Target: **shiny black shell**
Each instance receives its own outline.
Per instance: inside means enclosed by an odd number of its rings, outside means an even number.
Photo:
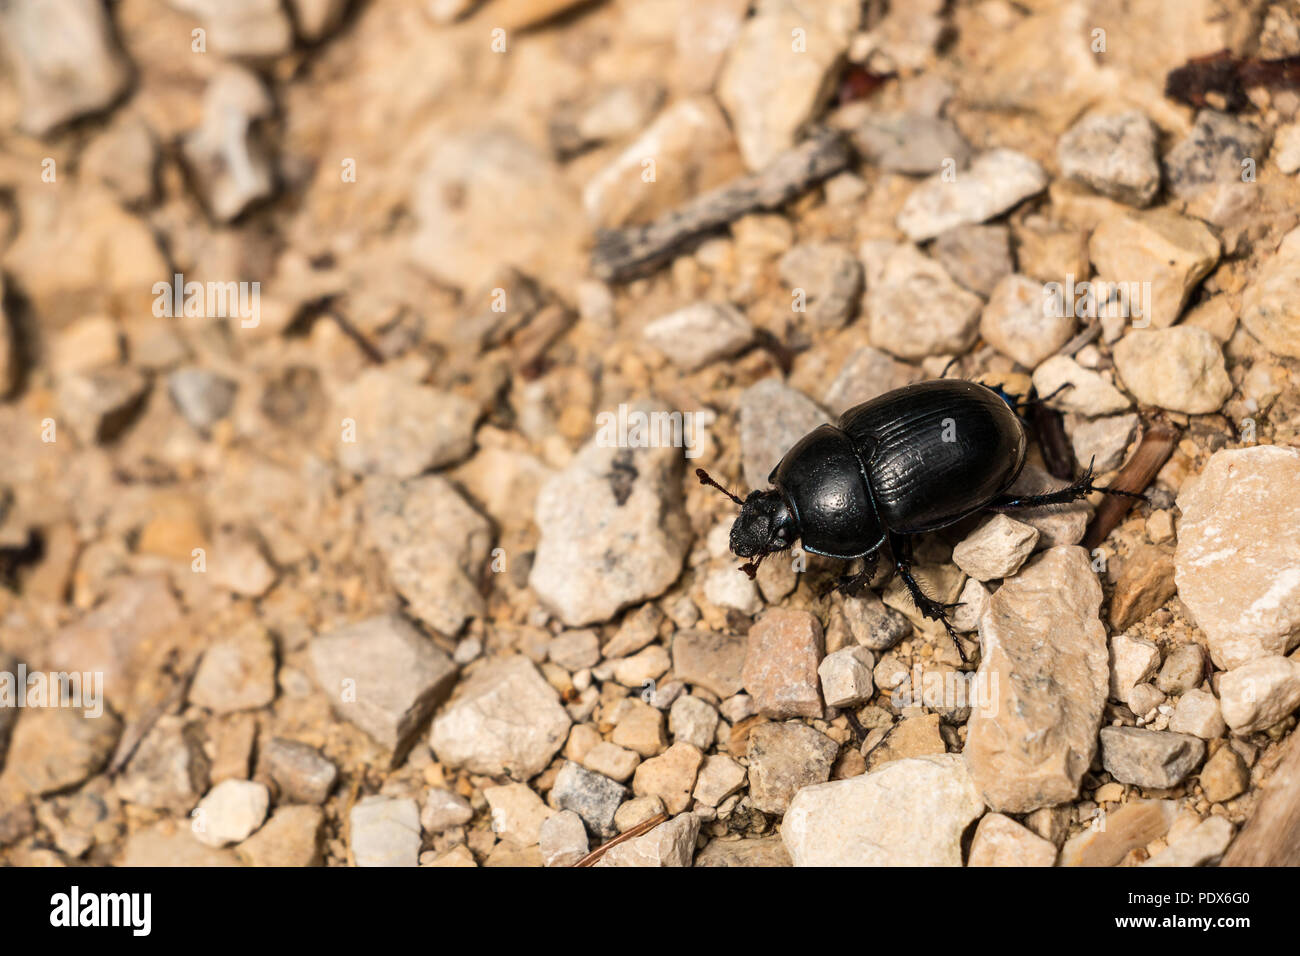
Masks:
[[[984,385],[956,379],[917,383],[889,392],[845,412],[835,425],[822,425],[793,446],[772,473],[770,480],[782,494],[799,522],[803,547],[810,552],[841,558],[859,557],[877,549],[889,533],[913,534],[943,528],[986,506],[1014,482],[1024,465],[1027,444],[1024,426],[1005,400]]]

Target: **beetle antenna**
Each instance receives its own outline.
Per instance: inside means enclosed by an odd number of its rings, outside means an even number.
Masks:
[[[737,505],[743,506],[743,501],[736,495],[731,492],[725,487],[709,476],[705,470],[701,468],[697,468],[695,472],[697,477],[702,485],[711,486],[717,489],[732,500]]]

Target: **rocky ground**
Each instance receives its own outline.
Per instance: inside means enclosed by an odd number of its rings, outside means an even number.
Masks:
[[[1168,71],[1220,49],[1263,58],[1300,54],[1300,5],[1199,0],[860,3],[856,0],[373,0],[14,0],[1,6],[0,314],[0,671],[103,675],[104,711],[36,705],[0,707],[0,859],[12,864],[566,865],[634,827],[597,865],[1193,865],[1216,861],[1252,816],[1292,734],[1300,701],[1300,562],[1300,92],[1258,87],[1195,109],[1164,95]],[[726,547],[733,506],[690,474],[700,464],[738,491],[760,486],[787,447],[811,427],[887,389],[939,374],[954,357],[961,376],[1054,395],[1075,459],[1110,480],[1153,426],[1177,428],[1177,446],[1140,503],[1095,550],[1079,546],[1098,500],[965,522],[920,541],[919,576],[955,613],[968,662],[883,573],[873,589],[823,596],[842,568],[798,552],[769,558],[751,583]],[[679,446],[641,447],[616,424],[658,409],[692,416]],[[1064,290],[1057,315],[1042,309],[1046,289],[1093,281],[1135,290],[1108,308]],[[617,260],[663,232],[619,232],[687,209],[644,263]],[[1052,485],[1035,447],[1021,487]],[[724,203],[692,199],[741,180]]]

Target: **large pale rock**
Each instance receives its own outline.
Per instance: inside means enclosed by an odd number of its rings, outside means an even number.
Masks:
[[[1253,660],[1224,674],[1220,682],[1220,697],[1223,719],[1235,733],[1246,734],[1267,729],[1277,723],[1300,706],[1300,663],[1283,656],[1269,656]]]
[[[730,117],[746,164],[753,170],[762,168],[795,143],[796,135],[829,97],[837,66],[860,16],[855,4],[836,2],[799,7],[792,3],[768,4],[744,23],[718,79],[717,96]]]
[[[1087,552],[1077,546],[1057,546],[1041,554],[993,595],[979,625],[983,651],[964,755],[985,801],[994,809],[1017,814],[1074,799],[1096,749],[1096,737],[1109,684],[1106,632],[1098,616],[1103,592],[1092,571]]]
[[[469,290],[482,287],[501,265],[512,265],[532,275],[548,275],[557,288],[570,288],[577,280],[575,263],[582,261],[576,245],[588,234],[576,190],[564,179],[548,154],[512,130],[478,123],[463,132],[436,138],[425,170],[416,181],[412,204],[418,227],[409,250],[413,263],[447,284]]]
[[[1151,282],[1151,315],[1134,317],[1135,323],[1148,322],[1155,328],[1166,328],[1177,320],[1192,290],[1217,262],[1220,252],[1219,242],[1204,223],[1166,209],[1157,209],[1107,218],[1094,231],[1089,243],[1089,254],[1100,282],[1117,283]]]
[[[1177,502],[1182,513],[1175,556],[1175,575],[1179,596],[1205,634],[1212,658],[1219,668],[1235,668],[1256,658],[1287,653],[1300,639],[1300,450],[1273,445],[1216,451],[1200,474],[1183,485]]]
[[[871,773],[805,788],[796,794],[783,821],[782,836],[795,866],[961,866],[961,837],[967,826],[983,811],[983,802],[960,755],[945,754],[895,760]]]
[[[26,132],[42,137],[66,121],[107,108],[124,91],[130,79],[130,68],[115,42],[108,12],[100,0],[18,0],[0,6],[0,43],[7,52],[23,102],[20,127]]]
[[[367,619],[317,637],[312,641],[310,652],[318,682],[338,714],[356,725],[382,745],[393,751],[393,766],[401,762],[435,708],[446,698],[456,680],[457,668],[447,655],[400,616],[390,615]]]
[[[556,692],[525,657],[515,656],[487,663],[464,682],[458,695],[433,722],[429,743],[439,761],[477,773],[496,775],[507,773],[516,780],[525,780],[541,772],[566,740],[571,721]]]
[[[873,243],[864,244],[863,254],[867,273],[867,290],[864,302],[872,344],[900,358],[919,359],[930,355],[960,353],[969,348],[977,337],[982,300],[953,281],[941,265],[909,243]]]
[[[1188,414],[1204,414],[1217,411],[1232,392],[1232,384],[1227,374],[1221,347],[1209,332],[1197,327],[1182,325],[1171,328],[1132,331],[1116,344],[1114,350],[1115,363],[1124,384],[1141,402]]]
[[[569,466],[546,483],[538,497],[535,517],[541,533],[529,582],[541,601],[572,627],[608,620],[624,607],[662,594],[678,577],[692,536],[683,508],[681,483],[682,451],[674,447],[618,447],[601,432],[578,452]],[[647,406],[638,406],[631,411],[654,411]]]
[[[1025,199],[1045,189],[1049,181],[1046,173],[1038,163],[1024,154],[1008,149],[996,149],[979,155],[966,170],[958,171],[954,182],[945,172],[938,172],[916,187],[904,204],[897,218],[897,225],[913,242],[924,242],[955,226],[984,222],[1005,212]]]
[[[364,514],[368,538],[384,557],[393,586],[407,601],[413,615],[443,634],[456,635],[467,619],[484,614],[485,603],[477,585],[485,573],[493,535],[489,522],[470,506],[452,484],[440,476],[428,475],[402,481],[374,475],[365,482]]]
[[[1283,240],[1276,253],[1265,262],[1243,294],[1242,301],[1241,322],[1249,332],[1275,354],[1300,358],[1300,229],[1293,229]]]

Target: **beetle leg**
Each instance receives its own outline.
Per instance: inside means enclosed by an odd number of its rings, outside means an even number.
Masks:
[[[947,609],[959,606],[961,602],[947,604],[934,600],[926,595],[911,571],[910,558],[910,544],[906,538],[899,536],[891,536],[891,548],[894,554],[895,570],[906,586],[916,606],[924,618],[940,622],[952,641],[962,662],[966,663],[967,659],[957,634],[947,617]]]
[[[1147,500],[1145,495],[1115,488],[1095,486],[1092,482],[1094,475],[1091,462],[1082,477],[1067,487],[1051,492],[1016,497],[1001,495],[993,499],[986,507],[996,510],[1068,503],[1078,500],[1094,492],[1123,496]]]
[[[855,574],[847,574],[841,575],[836,584],[823,590],[819,597],[825,598],[837,592],[851,593],[857,590],[862,584],[870,582],[876,571],[879,555],[879,550],[865,557],[863,569]]]

